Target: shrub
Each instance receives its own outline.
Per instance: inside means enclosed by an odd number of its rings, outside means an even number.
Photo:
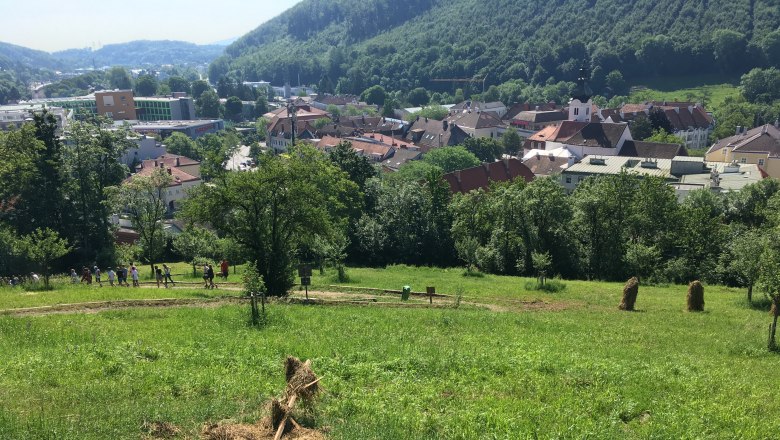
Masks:
[[[700,281],[697,280],[690,283],[688,288],[687,299],[687,307],[688,311],[693,312],[699,312],[704,311],[704,290],[703,286]]]
[[[631,311],[635,310],[635,303],[638,295],[639,285],[639,280],[635,277],[630,278],[624,286],[622,299],[619,308],[620,310]]]
[[[549,279],[542,283],[537,280],[531,281],[526,282],[524,288],[529,291],[544,291],[550,293],[556,293],[565,290],[566,284],[557,278],[555,279]]]

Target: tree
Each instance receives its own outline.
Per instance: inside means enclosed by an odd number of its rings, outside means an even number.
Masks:
[[[227,99],[225,106],[225,117],[235,122],[240,122],[242,119],[243,104],[241,100],[236,96],[232,96]]]
[[[157,91],[159,85],[157,81],[154,76],[148,75],[140,75],[136,81],[135,92],[140,96],[145,97],[154,96]]]
[[[421,87],[419,87],[410,91],[407,97],[407,101],[413,106],[418,107],[426,105],[430,102],[430,96],[427,90]]]
[[[406,116],[406,120],[413,121],[418,118],[427,118],[435,120],[442,120],[448,116],[449,112],[445,107],[438,105],[431,105],[423,108],[419,111],[410,114]]]
[[[77,225],[73,242],[76,248],[77,258],[105,262],[113,260],[114,239],[110,219],[111,212],[107,203],[106,188],[120,184],[128,174],[128,168],[120,161],[127,150],[135,146],[126,129],[114,130],[105,130],[94,124],[85,122],[72,122],[69,128],[69,147],[63,150],[63,163],[65,172],[68,177],[65,190],[70,206],[69,212],[72,221]]]
[[[744,61],[748,58],[746,57],[747,49],[747,41],[744,34],[728,29],[719,29],[713,32],[712,40],[715,59],[721,69],[727,72],[739,71],[743,67]]]
[[[267,139],[267,131],[269,123],[268,119],[264,117],[261,117],[256,120],[255,127],[256,132],[262,141]]]
[[[671,144],[684,145],[685,141],[679,137],[669,133],[661,128],[659,128],[653,131],[652,135],[644,139],[645,141]]]
[[[384,105],[387,97],[387,93],[383,87],[379,85],[375,85],[362,92],[361,96],[361,100],[365,101],[368,104],[380,106]]]
[[[203,80],[197,80],[192,83],[191,88],[192,96],[195,100],[199,99],[203,92],[210,90],[214,91],[211,86],[207,81]]]
[[[132,89],[132,81],[126,69],[122,67],[116,66],[110,69],[107,73],[108,80],[110,85],[113,89],[127,90]]]
[[[492,138],[477,138],[469,137],[464,143],[464,147],[478,158],[482,162],[493,162],[496,160],[501,158],[503,153],[503,148],[499,142]]]
[[[479,247],[479,243],[475,237],[467,236],[455,241],[455,248],[459,258],[466,264],[467,272],[471,273],[477,265],[477,258]]]
[[[265,309],[266,287],[262,276],[257,269],[258,263],[252,261],[245,270],[243,277],[245,294],[251,299],[251,319],[252,325],[257,326],[261,324],[261,316],[263,321],[265,320]],[[261,311],[257,307],[257,300],[258,296],[261,300]]]
[[[257,98],[255,102],[254,109],[254,113],[255,117],[262,117],[269,111],[267,98],[264,94],[260,94]]]
[[[753,69],[749,72],[741,77],[740,88],[743,96],[751,103],[770,103],[779,98],[780,98],[780,71],[776,68],[772,67],[768,69]]]
[[[610,96],[622,95],[626,95],[628,93],[628,89],[627,84],[624,78],[622,73],[618,70],[614,70],[606,75],[605,82],[606,87],[611,91]]]
[[[639,140],[645,140],[653,135],[653,128],[651,123],[648,117],[643,116],[639,116],[630,123],[630,130],[633,138]]]
[[[265,154],[260,156],[257,171],[249,173],[230,173],[194,194],[186,203],[182,212],[184,217],[192,221],[208,222],[219,232],[241,244],[246,249],[250,261],[255,261],[258,273],[263,277],[270,295],[283,296],[292,285],[295,251],[301,244],[313,239],[317,235],[327,235],[340,228],[350,209],[357,204],[358,189],[343,172],[329,162],[324,155],[310,147],[295,146],[287,157]]]
[[[206,118],[220,118],[220,105],[219,98],[216,93],[211,90],[207,90],[201,94],[199,99],[197,101],[197,107],[199,115]]]
[[[188,136],[182,133],[175,132],[166,138],[164,144],[168,153],[184,156],[199,161],[203,159],[201,152],[199,151],[198,144]]]
[[[776,30],[765,35],[760,44],[763,53],[770,66],[775,67],[780,67],[780,30]]]
[[[400,107],[399,102],[395,98],[391,97],[387,97],[384,102],[382,109],[382,116],[391,118],[395,118],[395,109]]]
[[[43,275],[45,288],[48,290],[50,286],[49,281],[53,264],[57,259],[61,258],[69,253],[71,249],[68,245],[68,241],[60,237],[56,231],[46,228],[44,229],[36,229],[31,234],[23,236],[19,239],[17,244],[19,252],[26,258],[37,265]]]
[[[758,284],[771,302],[771,308],[772,322],[769,328],[767,346],[770,351],[777,351],[776,336],[778,317],[780,317],[780,248],[778,245],[778,234],[776,230],[772,232],[771,239],[767,240],[767,245],[764,249],[761,255],[761,266],[758,280]]]
[[[663,129],[667,133],[671,134],[673,132],[673,128],[670,121],[666,116],[663,110],[659,108],[653,108],[649,114],[649,120],[654,131],[659,129]]]
[[[111,204],[117,211],[126,214],[139,235],[139,242],[142,248],[142,258],[148,263],[153,274],[154,263],[161,257],[165,244],[165,240],[162,222],[168,210],[166,199],[166,191],[172,179],[165,168],[155,168],[149,176],[134,176],[132,180],[110,190]]]
[[[747,301],[752,303],[752,298],[753,288],[761,274],[762,254],[765,247],[765,231],[761,231],[757,229],[749,229],[733,236],[729,244],[728,252],[730,259],[727,264],[728,268],[738,279],[743,286],[747,287]]]
[[[548,271],[552,266],[552,259],[549,253],[545,252],[532,252],[532,263],[534,270],[537,274],[541,286],[545,286],[545,279]]]
[[[503,150],[508,154],[513,156],[517,156],[521,152],[522,146],[522,139],[515,129],[510,127],[502,136],[502,142]]]
[[[171,92],[181,92],[189,94],[191,91],[191,87],[190,82],[186,79],[182,77],[178,76],[173,76],[168,79],[167,84]]]
[[[433,165],[440,168],[445,173],[471,168],[481,164],[479,158],[462,146],[454,146],[452,147],[443,147],[434,149],[425,154],[422,160],[426,163]]]
[[[216,259],[216,246],[218,238],[214,233],[204,228],[190,225],[180,234],[175,237],[173,241],[173,247],[184,259],[192,265],[193,276],[196,276],[197,270],[197,265],[201,259],[207,258],[210,259]]]
[[[332,163],[347,174],[350,180],[356,184],[361,191],[365,188],[367,180],[377,175],[377,171],[371,162],[367,157],[358,154],[352,147],[351,143],[347,142],[340,142],[337,146],[331,149],[328,153],[328,157]]]

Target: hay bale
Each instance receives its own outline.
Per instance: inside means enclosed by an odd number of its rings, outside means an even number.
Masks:
[[[305,400],[312,398],[315,394],[319,392],[319,387],[316,374],[311,370],[311,361],[302,362],[298,359],[293,357],[288,357],[286,362],[287,396],[297,395]]]
[[[688,311],[693,312],[700,312],[704,311],[704,288],[700,281],[697,280],[690,283],[689,286],[687,296],[687,307]]]
[[[288,412],[287,408],[277,399],[273,399],[269,406],[270,417],[270,421],[271,429],[275,432],[283,421],[286,421],[285,418]],[[289,423],[285,428],[285,431],[289,430]]]
[[[622,299],[619,308],[620,310],[633,311],[638,294],[639,284],[639,280],[635,277],[631,277],[624,286]]]

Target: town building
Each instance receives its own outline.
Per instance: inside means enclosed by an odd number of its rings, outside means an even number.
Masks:
[[[21,128],[26,123],[32,123],[34,120],[34,115],[41,112],[45,109],[54,116],[57,122],[58,129],[60,132],[67,127],[69,121],[72,117],[73,111],[60,107],[50,107],[43,104],[35,104],[25,103],[23,104],[12,104],[0,106],[0,130],[8,130]]]
[[[449,109],[453,112],[457,112],[461,113],[466,112],[491,112],[500,119],[506,115],[508,111],[506,105],[499,101],[489,102],[484,102],[467,100],[455,105]]]
[[[639,177],[651,176],[661,178],[674,187],[681,199],[694,189],[708,188],[716,192],[738,191],[748,184],[755,183],[766,177],[757,165],[728,164],[719,162],[706,162],[704,158],[698,157],[680,156],[670,159],[660,159],[614,156],[588,156],[578,163],[573,164],[561,173],[561,183],[569,193],[573,192],[579,184],[589,177],[593,176],[616,175],[623,173]]]
[[[686,148],[699,149],[707,148],[709,137],[714,129],[715,122],[712,116],[698,103],[684,102],[651,101],[640,104],[626,104],[620,110],[619,114],[611,115],[613,122],[618,122],[617,118],[623,121],[630,121],[641,115],[649,116],[651,111],[657,109],[661,111],[669,121],[674,135],[684,140]]]
[[[535,177],[532,171],[519,160],[512,158],[496,161],[498,162],[487,163],[471,168],[455,171],[444,175],[443,178],[449,184],[451,193],[467,193],[479,189],[487,190],[492,182],[502,182],[513,181],[517,179],[522,179],[530,183]]]
[[[718,141],[711,146],[705,156],[707,161],[716,161],[720,162],[757,165],[771,177],[780,179],[780,128],[776,125],[769,124],[748,130],[742,127],[738,127],[735,135]]]
[[[469,110],[457,111],[453,109],[445,119],[448,124],[452,126],[457,125],[459,128],[470,136],[476,138],[490,138],[497,139],[507,130],[507,125],[500,118],[497,114],[491,111]]]
[[[412,121],[406,134],[403,139],[408,142],[416,145],[425,153],[435,148],[450,146],[461,145],[470,137],[468,133],[458,126],[450,124],[449,120],[440,121],[419,116],[416,120]]]
[[[186,198],[189,190],[202,184],[200,173],[200,162],[179,155],[166,154],[155,159],[145,160],[136,168],[136,172],[125,181],[129,181],[136,177],[143,176],[150,176],[158,168],[165,169],[171,177],[171,181],[164,195],[166,204],[169,212],[174,212],[178,207],[182,200]]]
[[[408,144],[380,134],[370,134],[360,137],[354,137],[338,138],[327,136],[318,141],[315,145],[317,148],[327,152],[341,143],[346,142],[350,144],[355,152],[360,155],[368,158],[374,162],[382,162],[390,158],[395,154],[396,150],[403,147],[408,148]]]
[[[130,124],[130,129],[136,133],[154,136],[158,136],[164,139],[176,132],[181,133],[193,139],[200,137],[207,134],[217,133],[225,128],[224,120],[174,120],[170,121],[138,122]]]
[[[112,91],[100,91],[94,93],[97,114],[111,118],[115,121],[134,120],[138,119],[136,109],[134,95],[132,90],[114,90]]]
[[[159,97],[135,97],[135,101],[137,109],[137,119],[141,121],[175,121],[194,120],[196,117],[194,103],[193,99],[182,93],[175,93],[171,96]]]

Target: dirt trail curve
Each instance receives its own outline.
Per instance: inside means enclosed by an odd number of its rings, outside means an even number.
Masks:
[[[207,298],[179,298],[111,300],[8,309],[0,309],[0,316],[41,316],[57,314],[82,313],[98,313],[103,311],[133,308],[219,307],[223,305],[243,303],[246,299],[237,295],[227,296]],[[443,296],[434,298],[432,304],[426,299],[414,299],[408,302],[388,301],[388,294],[354,293],[326,291],[309,291],[310,304],[319,305],[341,306],[345,305],[396,308],[452,308],[454,303],[452,298]],[[501,300],[495,298],[500,304],[470,301],[461,301],[460,305],[490,310],[494,312],[515,312],[539,310],[562,310],[568,307],[564,304],[547,303],[541,301]],[[306,303],[304,292],[293,291],[286,299],[271,299],[271,302]],[[220,290],[233,292],[241,289],[228,287]],[[141,288],[154,288],[144,286]]]

